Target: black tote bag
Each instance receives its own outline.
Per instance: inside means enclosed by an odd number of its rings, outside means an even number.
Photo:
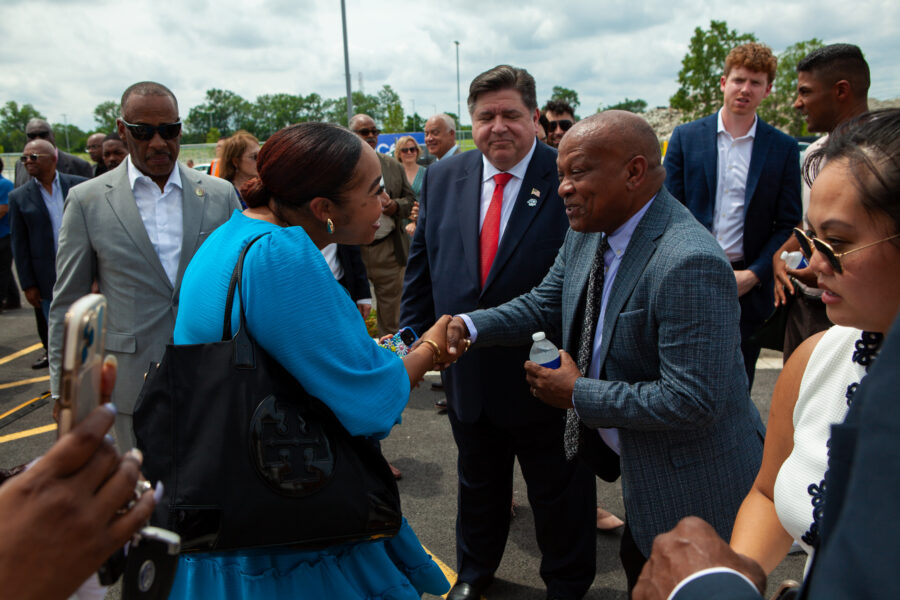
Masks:
[[[183,551],[218,551],[269,546],[315,548],[397,534],[402,521],[398,489],[383,456],[370,439],[351,436],[324,403],[308,394],[297,380],[250,338],[242,305],[239,331],[232,337],[230,319],[235,290],[239,299],[243,259],[256,237],[243,249],[233,272],[226,301],[222,342],[168,346],[161,362],[150,367],[132,417],[138,448],[144,453],[143,472],[149,481],[162,481],[167,493],[154,512],[152,523],[181,534]]]

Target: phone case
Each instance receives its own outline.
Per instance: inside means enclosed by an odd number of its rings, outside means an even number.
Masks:
[[[63,338],[59,431],[60,435],[64,434],[85,417],[98,405],[100,398],[100,381],[105,341],[105,319],[107,302],[102,294],[89,294],[76,301],[66,313]]]

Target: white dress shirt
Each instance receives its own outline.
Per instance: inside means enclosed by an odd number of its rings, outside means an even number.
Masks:
[[[536,147],[536,139],[530,150],[524,158],[507,172],[512,176],[503,189],[503,195],[498,246],[515,205],[525,174]],[[481,196],[479,222],[479,232],[480,232],[488,209],[490,205],[495,186],[493,176],[502,173],[483,156],[483,176],[481,190]]]
[[[129,181],[141,218],[154,249],[173,287],[176,281],[183,238],[183,207],[182,184],[177,166],[171,172],[162,192],[156,183],[137,169],[128,156],[126,160]]]
[[[599,357],[603,339],[603,325],[608,302],[619,266],[632,236],[641,219],[652,204],[656,195],[650,201],[613,233],[608,236],[609,248],[604,255],[604,263],[605,273],[601,304],[592,349],[592,356],[591,363],[586,376],[595,379],[599,379],[602,365]],[[620,455],[619,433],[617,428],[599,428],[598,432],[605,443],[615,452]]]
[[[51,185],[51,193],[48,193],[41,182],[37,178],[33,179],[33,183],[39,189],[45,205],[49,213],[54,242],[54,249],[58,251],[58,237],[62,219],[64,204],[64,199],[62,195],[58,171],[54,174],[54,179]]]
[[[719,110],[717,121],[717,183],[712,230],[713,234],[731,262],[743,260],[743,234],[745,197],[746,185],[758,120],[755,115],[753,124],[745,135],[734,139],[726,130],[722,117],[722,109]]]

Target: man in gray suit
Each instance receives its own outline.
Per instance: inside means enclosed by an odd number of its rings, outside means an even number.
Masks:
[[[534,290],[498,307],[458,317],[451,322],[448,342],[462,353],[466,336],[476,345],[516,345],[526,343],[531,333],[544,330],[550,338],[562,333],[563,347],[576,355],[577,364],[567,351],[561,351],[561,367],[552,370],[527,361],[524,373],[534,396],[553,406],[569,409],[565,439],[567,455],[585,458],[603,478],[610,479],[620,467],[627,519],[620,554],[631,590],[658,534],[672,528],[685,515],[702,515],[727,539],[740,504],[753,482],[761,462],[764,428],[747,392],[740,351],[739,314],[735,280],[727,259],[711,235],[665,190],[658,140],[647,122],[630,112],[606,111],[579,122],[562,139],[559,150],[560,197],[564,200],[571,228],[550,272]]]
[[[50,316],[51,391],[56,396],[59,392],[62,335],[65,310],[79,297],[90,292],[94,279],[108,299],[106,349],[118,359],[118,376],[112,399],[117,407],[116,433],[120,448],[127,449],[135,445],[130,418],[149,363],[159,360],[172,336],[183,273],[199,245],[240,206],[232,184],[183,167],[177,161],[180,144],[181,129],[176,98],[170,90],[159,83],[141,82],[131,86],[123,93],[118,131],[130,151],[129,157],[116,168],[72,190],[67,199],[59,241],[56,282]]]
[[[93,170],[88,162],[75,156],[58,149],[52,129],[49,123],[43,119],[33,118],[27,124],[25,130],[26,137],[30,141],[42,139],[47,141],[54,146],[57,159],[57,172],[65,174],[72,174],[91,179],[93,175]],[[19,187],[30,181],[31,176],[25,168],[24,164],[17,162],[15,166],[15,188]]]

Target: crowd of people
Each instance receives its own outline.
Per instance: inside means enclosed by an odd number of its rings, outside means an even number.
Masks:
[[[75,299],[94,290],[108,297],[106,351],[116,358],[118,378],[109,400],[29,470],[0,485],[0,505],[24,516],[19,523],[0,521],[0,587],[23,596],[66,597],[145,521],[163,491],[131,496],[141,462],[131,421],[147,364],[161,360],[166,345],[218,342],[237,257],[246,255],[230,333],[244,324],[257,344],[332,411],[344,429],[376,447],[398,421],[412,390],[430,370],[441,370],[446,410],[458,452],[457,579],[451,586],[404,519],[397,535],[312,549],[270,548],[184,554],[170,597],[257,597],[416,598],[427,592],[458,600],[479,599],[491,585],[508,540],[514,460],[522,465],[548,598],[582,598],[595,578],[597,529],[621,529],[620,562],[634,598],[754,598],[765,592],[766,578],[796,541],[809,555],[802,595],[811,599],[900,595],[894,518],[898,485],[887,469],[900,454],[896,399],[900,301],[900,206],[900,110],[868,111],[869,68],[858,46],[837,43],[815,50],[798,63],[797,108],[820,137],[801,161],[797,141],[759,119],[756,107],[770,93],[778,64],[769,47],[751,42],[731,49],[723,65],[721,110],[674,130],[665,157],[650,125],[639,115],[613,109],[579,120],[568,104],[554,99],[539,110],[533,77],[524,69],[500,64],[472,80],[467,101],[476,151],[460,152],[453,118],[435,114],[425,124],[425,147],[437,159],[427,167],[412,136],[397,138],[392,157],[376,152],[378,125],[365,113],[351,117],[347,128],[321,123],[292,124],[261,143],[245,130],[225,140],[209,175],[178,162],[181,126],[176,96],[159,82],[138,82],[123,92],[116,133],[89,137],[90,165],[57,149],[48,124],[30,121],[15,186],[1,186],[0,260],[12,259],[47,350],[53,396],[59,398],[63,315]],[[774,390],[767,430],[749,396],[761,343],[756,336],[776,307],[788,311],[783,333],[785,364]],[[27,542],[37,556],[58,544],[83,544],[87,552],[71,552],[72,569],[48,590],[12,566],[12,553]],[[85,539],[76,541],[49,516],[60,499],[28,494],[37,485],[73,493]],[[373,342],[365,327],[374,295],[379,338],[408,327],[420,335],[403,358]],[[531,334],[541,330],[562,349],[556,369],[528,361]],[[624,520],[596,505],[596,479],[622,482]],[[801,251],[806,264],[788,269],[782,252]],[[8,266],[0,264],[0,292],[9,289]],[[102,438],[114,418],[116,448]]]

